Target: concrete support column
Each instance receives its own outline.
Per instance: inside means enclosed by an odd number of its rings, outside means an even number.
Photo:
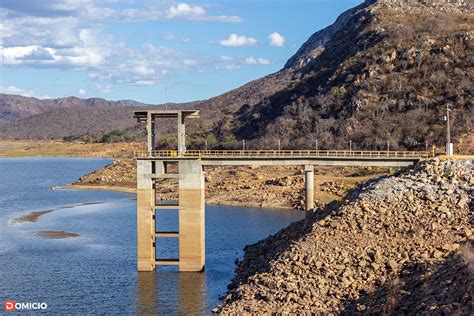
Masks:
[[[186,150],[185,139],[185,124],[184,122],[185,118],[180,111],[179,113],[178,111],[178,154],[180,155],[184,154]]]
[[[151,138],[151,150],[156,150],[156,126],[155,119],[152,119],[151,126],[152,137]]]
[[[205,199],[204,190],[205,188],[203,170],[200,160],[181,160],[179,163],[179,172],[180,176],[179,183],[179,267],[180,271],[189,271],[196,272],[204,270],[205,262]]]
[[[154,150],[153,146],[154,128],[152,128],[152,117],[150,113],[147,113],[147,119],[146,123],[147,133],[147,150],[150,154],[152,150]]]
[[[307,211],[313,209],[314,209],[314,166],[312,165],[305,165],[305,210]]]
[[[154,208],[155,202],[155,191],[153,187],[153,181],[151,177],[152,162],[145,160],[137,160],[137,253],[138,263],[137,265],[138,271],[153,271],[155,267],[155,249],[154,244],[155,240],[154,236],[155,230]]]

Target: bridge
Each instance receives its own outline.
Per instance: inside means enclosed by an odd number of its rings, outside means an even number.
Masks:
[[[432,156],[430,152],[402,151],[319,150],[187,150],[185,142],[185,118],[199,118],[197,110],[140,110],[133,113],[138,122],[147,125],[147,150],[135,153],[137,165],[137,243],[138,271],[153,271],[157,265],[178,265],[180,271],[203,271],[205,264],[205,195],[204,170],[205,166],[246,165],[254,166],[271,165],[296,165],[304,168],[305,178],[305,210],[314,209],[314,166],[363,166],[396,167],[413,165],[421,159]],[[178,145],[176,150],[156,150],[156,129],[157,121],[163,118],[177,118],[178,136]],[[176,209],[179,213],[179,231],[156,231],[156,212],[163,209]],[[175,179],[178,183],[178,201],[162,203],[157,197],[156,189],[161,179]],[[179,238],[179,258],[156,258],[156,248],[160,238]]]

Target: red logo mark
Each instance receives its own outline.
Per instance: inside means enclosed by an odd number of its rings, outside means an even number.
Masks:
[[[13,300],[5,300],[4,307],[5,307],[5,311],[14,311],[15,309],[15,301]]]

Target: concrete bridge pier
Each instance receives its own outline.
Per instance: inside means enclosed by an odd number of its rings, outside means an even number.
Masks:
[[[314,209],[314,166],[312,165],[305,165],[305,210],[308,211]]]
[[[151,177],[152,169],[152,162],[147,160],[137,160],[137,247],[138,271],[153,271],[155,268],[155,215],[155,193],[153,181]]]
[[[180,160],[179,163],[179,254],[179,270],[185,272],[198,272],[204,270],[205,262],[205,186],[203,168],[200,160]]]

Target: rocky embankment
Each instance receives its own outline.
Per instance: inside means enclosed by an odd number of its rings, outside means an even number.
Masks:
[[[304,205],[304,173],[301,167],[288,167],[277,166],[273,167],[209,167],[205,168],[206,193],[206,203],[215,204],[275,208],[285,208],[302,209]],[[315,171],[315,200],[318,205],[322,206],[329,202],[339,199],[359,182],[364,182],[377,175],[386,174],[391,171],[387,169],[365,168],[352,168],[318,167]],[[130,159],[121,159],[80,178],[73,185],[65,186],[69,188],[90,189],[103,189],[127,192],[134,192],[136,185],[136,172],[135,161]],[[167,179],[159,182],[157,192],[157,198],[163,200],[177,200],[177,181]]]
[[[272,312],[305,314],[350,313],[376,314],[420,314],[473,315],[474,258],[472,245],[474,241],[473,214],[474,164],[472,160],[444,160],[432,159],[393,175],[375,179],[350,191],[341,202],[328,205],[325,209],[317,211],[305,221],[295,223],[276,234],[245,248],[245,256],[238,266],[221,310],[221,314],[235,314],[250,313],[259,314]]]

